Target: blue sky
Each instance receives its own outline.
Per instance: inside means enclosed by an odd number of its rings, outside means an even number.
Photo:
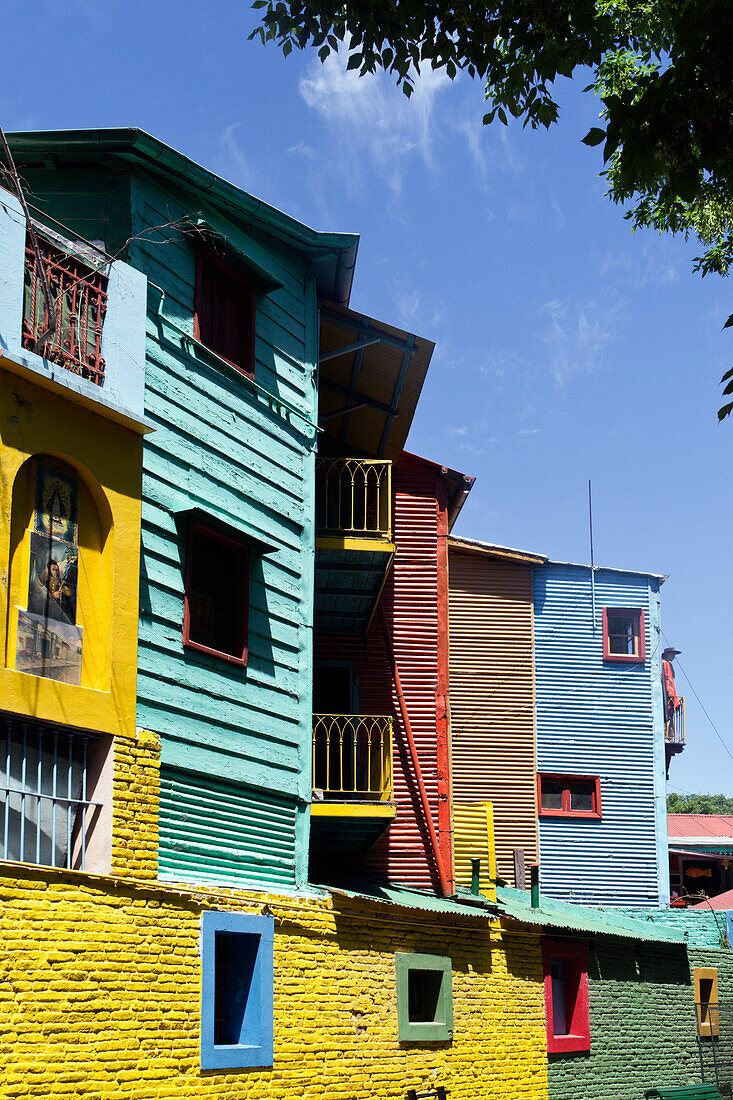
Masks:
[[[483,101],[480,85],[427,73],[410,102],[383,77],[358,79],[333,58],[323,67],[312,52],[283,59],[277,50],[246,41],[255,16],[243,3],[37,0],[32,11],[17,2],[6,14],[0,120],[5,129],[140,126],[226,178],[317,228],[359,232],[361,240],[352,307],[430,338],[438,344],[409,443],[411,449],[478,477],[455,531],[460,534],[541,552],[560,560],[587,561],[587,480],[593,481],[596,563],[671,574],[662,591],[663,632],[682,652],[682,665],[732,753],[728,650],[733,599],[727,568],[731,549],[730,464],[733,424],[717,425],[718,380],[733,358],[733,336],[720,330],[733,305],[733,288],[719,277],[702,280],[690,271],[695,245],[632,230],[604,196],[600,153],[579,143],[598,115],[596,102],[568,80],[561,85],[562,121],[549,134],[481,124]],[[687,684],[677,675],[687,699],[687,750],[671,764],[672,788],[733,793],[733,760],[717,739]]]

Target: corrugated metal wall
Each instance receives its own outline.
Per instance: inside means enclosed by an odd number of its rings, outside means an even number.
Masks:
[[[533,678],[532,567],[464,552],[449,544],[450,642],[450,683],[452,783],[453,800],[489,800],[493,803],[497,869],[500,876],[513,883],[513,848],[524,848],[527,864],[537,859],[537,832]]]
[[[294,885],[293,869],[295,840],[295,808],[292,801],[253,791],[213,778],[164,767],[161,771],[159,867],[161,873],[183,879],[215,879],[237,883]]]
[[[471,889],[473,876],[472,859],[479,859],[479,891],[492,900],[496,901],[496,884],[495,839],[492,806],[490,802],[453,802],[455,880],[457,886]]]
[[[447,686],[441,673],[441,647],[446,648],[446,630],[439,630],[438,591],[438,541],[445,538],[446,524],[443,481],[438,468],[411,455],[403,455],[395,472],[395,562],[381,599],[389,625],[393,626],[395,654],[434,823],[438,829],[444,864],[449,874],[452,862],[448,791],[448,747],[444,729]],[[421,888],[438,889],[438,877],[392,681],[392,672],[376,616],[366,640],[316,637],[315,659],[352,659],[358,679],[360,713],[391,714],[395,720],[394,770],[397,816],[387,833],[367,856],[367,869],[381,877]]]
[[[660,642],[657,584],[648,577],[597,570],[595,634],[592,627],[590,574],[587,568],[565,565],[536,566],[534,578],[537,750],[539,771],[601,776],[602,821],[540,818],[541,890],[549,895],[585,903],[649,906],[660,904],[660,878],[658,864],[658,806],[665,798],[663,776],[660,784],[658,772],[660,727],[653,710],[661,705],[659,678]],[[644,664],[614,664],[603,660],[602,607],[642,607],[645,615],[647,659]]]

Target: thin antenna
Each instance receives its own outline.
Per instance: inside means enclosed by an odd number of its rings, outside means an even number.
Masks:
[[[595,634],[596,624],[595,580],[594,571],[594,556],[593,533],[592,506],[592,494],[591,481],[589,478],[588,485],[589,530],[590,540],[590,559],[591,581],[592,613],[592,630]]]

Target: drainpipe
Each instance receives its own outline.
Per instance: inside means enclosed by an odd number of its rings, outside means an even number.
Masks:
[[[530,882],[531,904],[532,908],[540,908],[539,868],[539,865],[533,864],[530,868]]]
[[[378,610],[384,640],[391,664],[395,689],[414,771],[440,882],[442,896],[447,897],[451,896],[449,881],[444,866],[438,838],[431,814],[430,806],[425,788],[404,694],[402,688],[395,655],[383,607],[380,601]]]

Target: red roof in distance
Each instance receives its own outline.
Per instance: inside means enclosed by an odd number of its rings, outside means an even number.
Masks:
[[[689,814],[672,813],[667,815],[669,836],[674,838],[687,837],[701,837],[707,835],[714,837],[733,837],[733,815]]]

